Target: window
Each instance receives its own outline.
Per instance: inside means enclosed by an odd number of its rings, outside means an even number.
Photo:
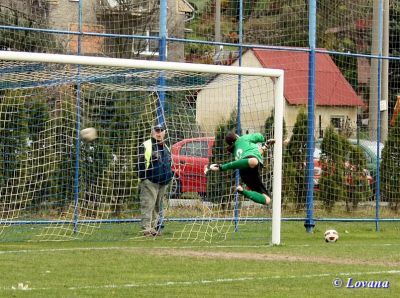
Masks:
[[[330,121],[332,126],[336,129],[339,130],[337,129],[342,129],[344,124],[344,116],[331,116],[331,121]]]
[[[158,56],[159,54],[159,39],[155,39],[154,38],[150,39],[135,39],[132,44],[132,51],[135,53],[139,53],[143,55],[153,55]],[[157,37],[159,36],[159,32],[154,30],[147,30],[144,32],[138,32],[135,34],[140,35],[152,37]]]
[[[192,141],[194,142],[189,142],[182,146],[181,150],[180,151],[180,155],[187,156],[199,157],[208,158],[208,142],[206,141]]]

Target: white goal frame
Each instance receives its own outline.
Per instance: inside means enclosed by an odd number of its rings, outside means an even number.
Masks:
[[[56,54],[36,53],[9,51],[0,51],[0,60],[50,63],[117,67],[159,70],[183,71],[188,72],[222,74],[271,77],[274,78],[274,119],[275,123],[274,136],[276,140],[274,147],[273,188],[272,223],[272,245],[280,245],[281,223],[281,205],[283,138],[284,91],[284,71],[279,69],[272,69],[249,67],[227,66],[199,64],[155,61],[126,59],[85,56],[79,56]]]

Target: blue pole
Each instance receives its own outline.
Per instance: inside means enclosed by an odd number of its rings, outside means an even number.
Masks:
[[[160,0],[160,9],[159,32],[159,61],[166,61],[167,47],[167,0]],[[161,72],[158,81],[159,93],[158,91],[159,97],[159,105],[157,109],[157,123],[161,124],[165,124],[164,110],[165,102],[165,83],[166,85],[165,79],[164,72]],[[159,221],[157,227],[158,231],[162,228],[164,219],[163,212],[163,206],[161,201],[159,216]]]
[[[239,66],[242,66],[242,56],[243,50],[242,52],[243,32],[243,0],[240,0],[239,7],[239,27],[238,31],[239,39]],[[238,77],[238,90],[237,113],[237,134],[240,135],[241,131],[241,93],[242,77],[240,74]],[[234,219],[235,225],[235,231],[238,231],[239,217],[239,196],[236,192],[235,199]],[[235,185],[239,185],[239,179],[240,175],[238,169],[235,172]]]
[[[80,70],[81,65],[78,65],[78,79],[77,84],[76,107],[76,145],[75,164],[74,187],[74,233],[78,233],[79,210],[78,206],[80,189],[79,190],[80,162],[80,130],[81,120],[80,109],[81,93]],[[79,32],[82,33],[82,0],[80,0],[78,8],[79,10]],[[78,39],[77,46],[77,55],[81,55],[81,39],[82,35],[80,33],[77,38]]]
[[[381,109],[380,105],[382,97],[381,89],[382,79],[382,75],[381,71],[382,65],[382,55],[383,33],[383,1],[381,0],[379,2],[379,34],[378,43],[379,41],[378,50],[378,56],[380,57],[378,60],[378,78],[377,82],[378,86],[377,95],[377,103],[378,107],[377,112],[377,157],[376,166],[377,166],[376,175],[376,223],[375,221],[376,227],[376,231],[380,231],[379,215],[380,213],[380,153],[381,128],[381,114],[380,109]]]
[[[159,61],[166,61],[167,45],[167,0],[160,0],[160,9],[159,32]],[[164,113],[163,113],[165,102],[165,77],[162,71],[158,79],[159,93],[159,106],[157,110],[157,121],[160,125],[165,123]]]
[[[314,184],[313,186],[314,168],[313,162],[314,140],[314,117],[315,109],[314,111],[315,99],[315,78],[316,56],[315,48],[316,46],[316,0],[309,0],[309,45],[310,49],[309,56],[309,71],[308,94],[308,115],[307,138],[307,193],[306,202],[307,218],[304,224],[307,232],[311,234],[315,225],[313,217],[313,192]]]
[[[159,36],[160,40],[159,45],[159,60],[162,61],[166,61],[166,48],[167,28],[167,0],[160,0],[160,11],[159,32]]]

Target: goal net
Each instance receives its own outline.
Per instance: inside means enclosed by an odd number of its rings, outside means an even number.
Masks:
[[[137,169],[138,147],[150,137],[152,125],[163,123],[167,128],[166,141],[172,156],[172,168],[174,175],[161,208],[159,223],[166,226],[165,235],[174,239],[205,241],[221,240],[247,221],[272,218],[272,244],[280,244],[280,232],[283,106],[283,72],[279,70],[230,66],[218,66],[178,63],[0,51],[0,151],[0,238],[12,238],[18,228],[32,240],[63,240],[89,238],[98,233],[113,234],[121,227],[120,236],[126,239],[140,239],[140,207]],[[276,138],[276,143],[265,153],[262,175],[264,184],[273,196],[273,206],[268,207],[249,201],[234,190],[241,181],[235,170],[205,176],[203,167],[211,163],[225,163],[234,159],[226,150],[223,138],[228,131],[235,131],[242,135],[259,132],[267,138]],[[79,130],[92,126],[97,129],[98,137],[94,142],[86,143],[79,139]],[[21,228],[28,225],[34,232]]]

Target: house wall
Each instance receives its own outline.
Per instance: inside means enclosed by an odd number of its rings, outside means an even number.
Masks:
[[[178,2],[180,0],[168,0],[168,21],[167,19],[168,27],[168,31],[167,33],[169,37],[184,38],[185,34],[184,31],[186,23],[185,22],[186,17],[184,12],[179,11]],[[185,44],[181,42],[168,42],[167,53],[167,60],[175,62],[185,62],[184,49]]]
[[[48,20],[49,25],[52,29],[68,31],[79,31],[79,1],[69,0],[62,1],[49,1],[50,6]],[[82,1],[82,32],[89,32],[104,33],[104,27],[97,24],[96,14],[95,9],[97,4],[96,0]],[[104,38],[95,36],[82,36],[81,41],[80,54],[87,55],[103,55],[104,49]],[[58,38],[60,42],[64,45],[64,47],[69,54],[78,54],[78,35],[59,35]]]
[[[316,136],[319,137],[319,133],[320,123],[319,119],[321,119],[321,127],[323,131],[331,124],[331,118],[339,116],[345,121],[348,119],[352,133],[349,137],[356,137],[356,130],[357,124],[356,126],[357,116],[357,108],[353,106],[349,107],[319,107],[317,106],[315,110],[315,117],[314,121],[315,125]]]
[[[2,0],[1,3],[1,5],[7,7],[11,9],[15,9],[15,10],[23,12],[27,14],[30,14],[30,6],[23,2],[25,2],[26,1],[18,0]]]
[[[228,121],[232,113],[236,110],[237,100],[237,88],[238,77],[234,76],[220,75],[197,95],[196,110],[196,119],[202,130],[209,135],[213,135],[216,127],[220,124]],[[273,84],[269,78],[251,77],[242,77],[241,110],[241,125],[243,132],[251,132],[260,131],[264,124],[266,118],[271,114],[273,107]]]
[[[79,19],[79,1],[69,0],[58,1],[48,1],[50,4],[49,16],[48,17],[49,24],[52,29],[63,30],[70,30],[70,24],[77,24]],[[95,8],[96,0],[91,0],[87,1],[82,1],[82,10],[83,23],[86,24],[95,25],[97,21],[96,20]]]
[[[236,109],[237,101],[237,79],[230,83],[224,82],[228,76],[220,75],[210,83],[208,87],[199,92],[197,99],[197,110],[196,119],[204,132],[211,134],[213,133],[218,124],[229,119],[231,113]],[[254,86],[250,85],[251,80],[248,78],[244,78],[242,92],[242,109],[241,120],[243,133],[247,131],[251,132],[261,130],[267,117],[271,115],[273,104],[272,82],[269,78],[265,83]],[[357,116],[357,107],[331,106],[317,106],[315,109],[315,136],[318,137],[320,128],[324,131],[330,124],[332,116],[339,116],[349,120],[355,128]],[[298,114],[301,108],[306,108],[305,106],[295,105],[290,105],[285,99],[285,106],[284,117],[288,133],[288,137],[290,137]],[[251,50],[246,52],[243,56],[242,61],[242,66],[258,67],[262,66]],[[237,61],[232,65],[238,65]],[[321,122],[318,121],[321,117]]]
[[[25,14],[32,17],[34,18],[32,19],[46,17],[48,12],[49,6],[52,3],[58,2],[61,0],[1,0],[0,5]]]
[[[322,137],[320,132],[322,129],[322,135],[326,128],[331,125],[331,117],[340,117],[344,119],[344,120],[348,119],[353,130],[353,134],[350,136],[355,136],[356,130],[357,108],[353,107],[346,107],[342,106],[338,107],[332,106],[317,106],[315,109],[314,125],[315,137]],[[291,132],[295,124],[297,115],[302,107],[300,106],[288,105],[286,101],[285,106],[285,115],[284,117],[289,136],[291,135]],[[307,112],[307,107],[303,105],[303,109]]]
[[[43,0],[39,1],[23,0],[2,0],[1,4],[25,13],[34,18],[46,18],[50,28],[55,30],[70,31],[78,31],[79,9],[79,1],[75,0]],[[84,36],[81,40],[81,54],[86,55],[93,55],[125,57],[130,56],[125,53],[114,53],[122,49],[117,48],[113,48],[106,44],[107,38],[92,36]],[[86,0],[82,2],[82,31],[87,32],[105,33],[107,29],[98,19],[97,14],[100,8],[99,4],[100,0]],[[180,38],[184,38],[185,12],[179,12],[177,0],[168,0],[168,14],[167,18],[168,30],[168,35]],[[77,36],[65,34],[60,34],[56,36],[60,43],[69,54],[77,54]],[[167,58],[170,61],[184,61],[184,43],[168,43]],[[127,26],[127,30],[132,34],[134,26],[131,19],[129,22],[122,22],[123,25]],[[159,11],[154,19],[154,27],[157,31],[159,27],[158,18]],[[138,23],[143,22],[147,17],[138,15]],[[126,51],[131,49],[131,45],[127,47],[121,47]],[[152,0],[139,0],[144,3]],[[152,58],[147,56],[142,58]]]
[[[238,88],[238,76],[219,75],[203,89],[198,94],[196,104],[196,120],[205,134],[214,135],[215,128],[220,124],[226,122],[237,108]],[[267,117],[271,114],[273,107],[273,84],[270,78],[242,76],[241,103],[241,124],[243,132],[253,132],[258,131],[262,128]],[[253,54],[249,55],[249,51],[243,55],[243,65],[257,67],[262,67]]]

